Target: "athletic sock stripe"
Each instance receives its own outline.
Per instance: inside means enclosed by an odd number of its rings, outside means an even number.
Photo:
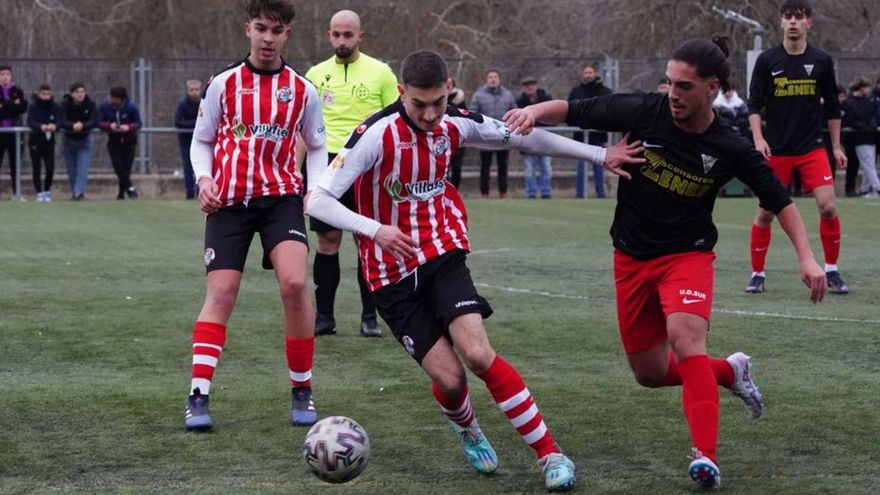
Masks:
[[[525,412],[535,404],[534,400],[530,395],[527,399],[514,407],[504,412],[504,413],[509,420],[520,415]]]
[[[200,347],[205,347],[213,349],[219,352],[222,352],[223,347],[221,346],[207,343],[203,343],[199,342],[200,343],[195,343],[193,344],[193,348]]]
[[[522,426],[531,420],[538,415],[538,409],[536,404],[532,403],[531,407],[521,414],[515,418],[511,418],[510,421],[514,428],[518,428]]]
[[[206,355],[196,354],[193,357],[193,365],[204,365],[212,367],[216,367],[218,362],[218,358],[216,357]]]
[[[312,377],[311,369],[303,373],[293,371],[289,369],[289,376],[292,381],[301,382],[309,381]]]
[[[506,412],[520,404],[531,396],[529,391],[526,387],[524,389],[510,398],[498,404],[502,411]]]
[[[462,404],[458,408],[454,409],[449,409],[440,404],[441,409],[445,414],[450,415],[457,415],[462,413],[465,409],[470,408],[469,396],[465,395]]]
[[[467,409],[457,414],[446,413],[447,417],[453,421],[457,422],[462,420],[473,414],[473,411],[471,407],[468,407]]]
[[[543,421],[541,421],[538,427],[526,435],[522,435],[522,437],[527,444],[531,445],[538,441],[547,433],[547,429]]]

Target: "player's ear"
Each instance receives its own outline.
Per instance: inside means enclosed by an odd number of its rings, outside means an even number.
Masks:
[[[397,86],[399,94],[401,98],[406,94],[405,86],[401,83],[398,83]]]
[[[451,92],[451,91],[453,88],[452,82],[451,78],[447,78],[445,86],[446,86],[447,93]]]

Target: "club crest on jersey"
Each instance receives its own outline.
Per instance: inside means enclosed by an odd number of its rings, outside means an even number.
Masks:
[[[462,116],[467,116],[469,115],[469,111],[466,109],[460,109],[459,112]]]
[[[708,173],[714,166],[718,159],[714,157],[705,154],[701,154],[704,171],[704,173]]]
[[[808,76],[810,76],[814,67],[814,64],[805,64],[804,67],[805,71],[806,71]]]
[[[215,252],[212,248],[208,248],[205,250],[204,257],[204,262],[206,267],[210,265],[215,258],[216,257]]]
[[[414,345],[414,341],[408,335],[404,335],[402,339],[401,340],[406,350],[409,354],[414,355],[415,353]]]
[[[324,91],[321,95],[321,100],[324,106],[330,106],[334,104],[335,100],[335,98],[332,92],[333,91],[326,90],[328,91]]]
[[[288,103],[293,100],[293,90],[289,86],[285,86],[280,88],[276,92],[276,98],[279,103],[284,104]]]
[[[433,148],[433,152],[435,156],[440,156],[444,154],[449,150],[450,144],[449,139],[445,136],[440,136],[435,140]]]
[[[391,198],[394,202],[413,201],[426,201],[445,192],[445,179],[442,178],[434,181],[423,180],[412,183],[402,184],[397,175],[392,174],[385,178],[383,185]]]
[[[331,163],[329,167],[331,171],[337,171],[343,168],[344,164],[344,156],[340,154],[337,154],[333,161]]]
[[[356,128],[355,132],[358,134],[362,134],[366,131],[367,127],[367,125],[366,124],[362,124]]]

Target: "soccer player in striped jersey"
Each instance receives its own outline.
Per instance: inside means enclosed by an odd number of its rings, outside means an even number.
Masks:
[[[827,279],[815,260],[798,209],[752,145],[713,113],[713,102],[720,89],[729,87],[730,69],[726,39],[720,38],[714,43],[704,39],[689,40],[674,51],[665,71],[670,83],[668,95],[657,93],[619,94],[573,101],[556,100],[509,112],[505,120],[514,133],[528,133],[536,121],[553,124],[564,122],[584,128],[626,133],[641,140],[647,164],[609,171],[630,180],[621,180],[611,233],[614,246],[614,269],[620,337],[636,382],[646,387],[682,386],[682,404],[694,447],[688,471],[698,489],[718,489],[722,480],[716,454],[719,419],[719,384],[741,398],[754,418],[762,416],[763,400],[753,379],[750,357],[738,351],[725,359],[708,357],[707,340],[713,298],[714,250],[718,234],[711,215],[719,189],[736,176],[757,194],[762,207],[775,213],[797,252],[801,278],[810,291],[811,302],[819,302],[825,294]]]
[[[455,188],[445,181],[446,170],[456,151],[464,145],[511,149],[610,164],[642,162],[633,156],[641,151],[637,143],[616,146],[606,150],[540,131],[527,137],[512,135],[500,121],[446,105],[451,86],[445,62],[437,53],[424,51],[411,54],[403,61],[400,100],[368,118],[353,133],[311,194],[309,214],[358,235],[359,251],[366,280],[374,294],[378,310],[398,340],[431,378],[434,396],[459,437],[468,462],[478,473],[494,473],[499,460],[480,428],[470,401],[463,363],[478,376],[521,437],[535,451],[549,491],[571,490],[575,481],[575,466],[560,450],[518,371],[491,348],[482,320],[493,313],[489,303],[477,293],[465,262],[470,247],[465,206]],[[338,199],[354,184],[356,212],[349,210]]]
[[[246,59],[229,66],[209,81],[200,104],[191,151],[191,159],[198,184],[200,208],[207,214],[205,232],[206,298],[193,330],[193,359],[191,389],[185,417],[185,427],[190,430],[209,430],[213,424],[208,409],[208,397],[215,369],[226,339],[226,325],[235,304],[249,247],[255,233],[259,231],[263,250],[263,268],[274,269],[283,305],[286,354],[292,388],[291,422],[296,425],[313,425],[317,417],[312,397],[311,384],[314,343],[314,312],[308,295],[307,268],[308,239],[304,222],[303,185],[294,156],[296,142],[300,135],[308,150],[308,165],[318,174],[327,164],[323,121],[316,89],[282,60],[281,51],[290,34],[294,10],[290,0],[250,0],[247,7],[248,19],[244,30],[250,41],[250,53]]]

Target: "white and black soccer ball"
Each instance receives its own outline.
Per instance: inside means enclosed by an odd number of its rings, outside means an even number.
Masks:
[[[349,481],[356,477],[366,468],[370,451],[370,443],[368,435],[362,426],[352,419],[341,416],[332,416],[323,419],[314,424],[306,435],[303,451],[305,461],[310,470],[321,480],[330,483],[341,483]]]

